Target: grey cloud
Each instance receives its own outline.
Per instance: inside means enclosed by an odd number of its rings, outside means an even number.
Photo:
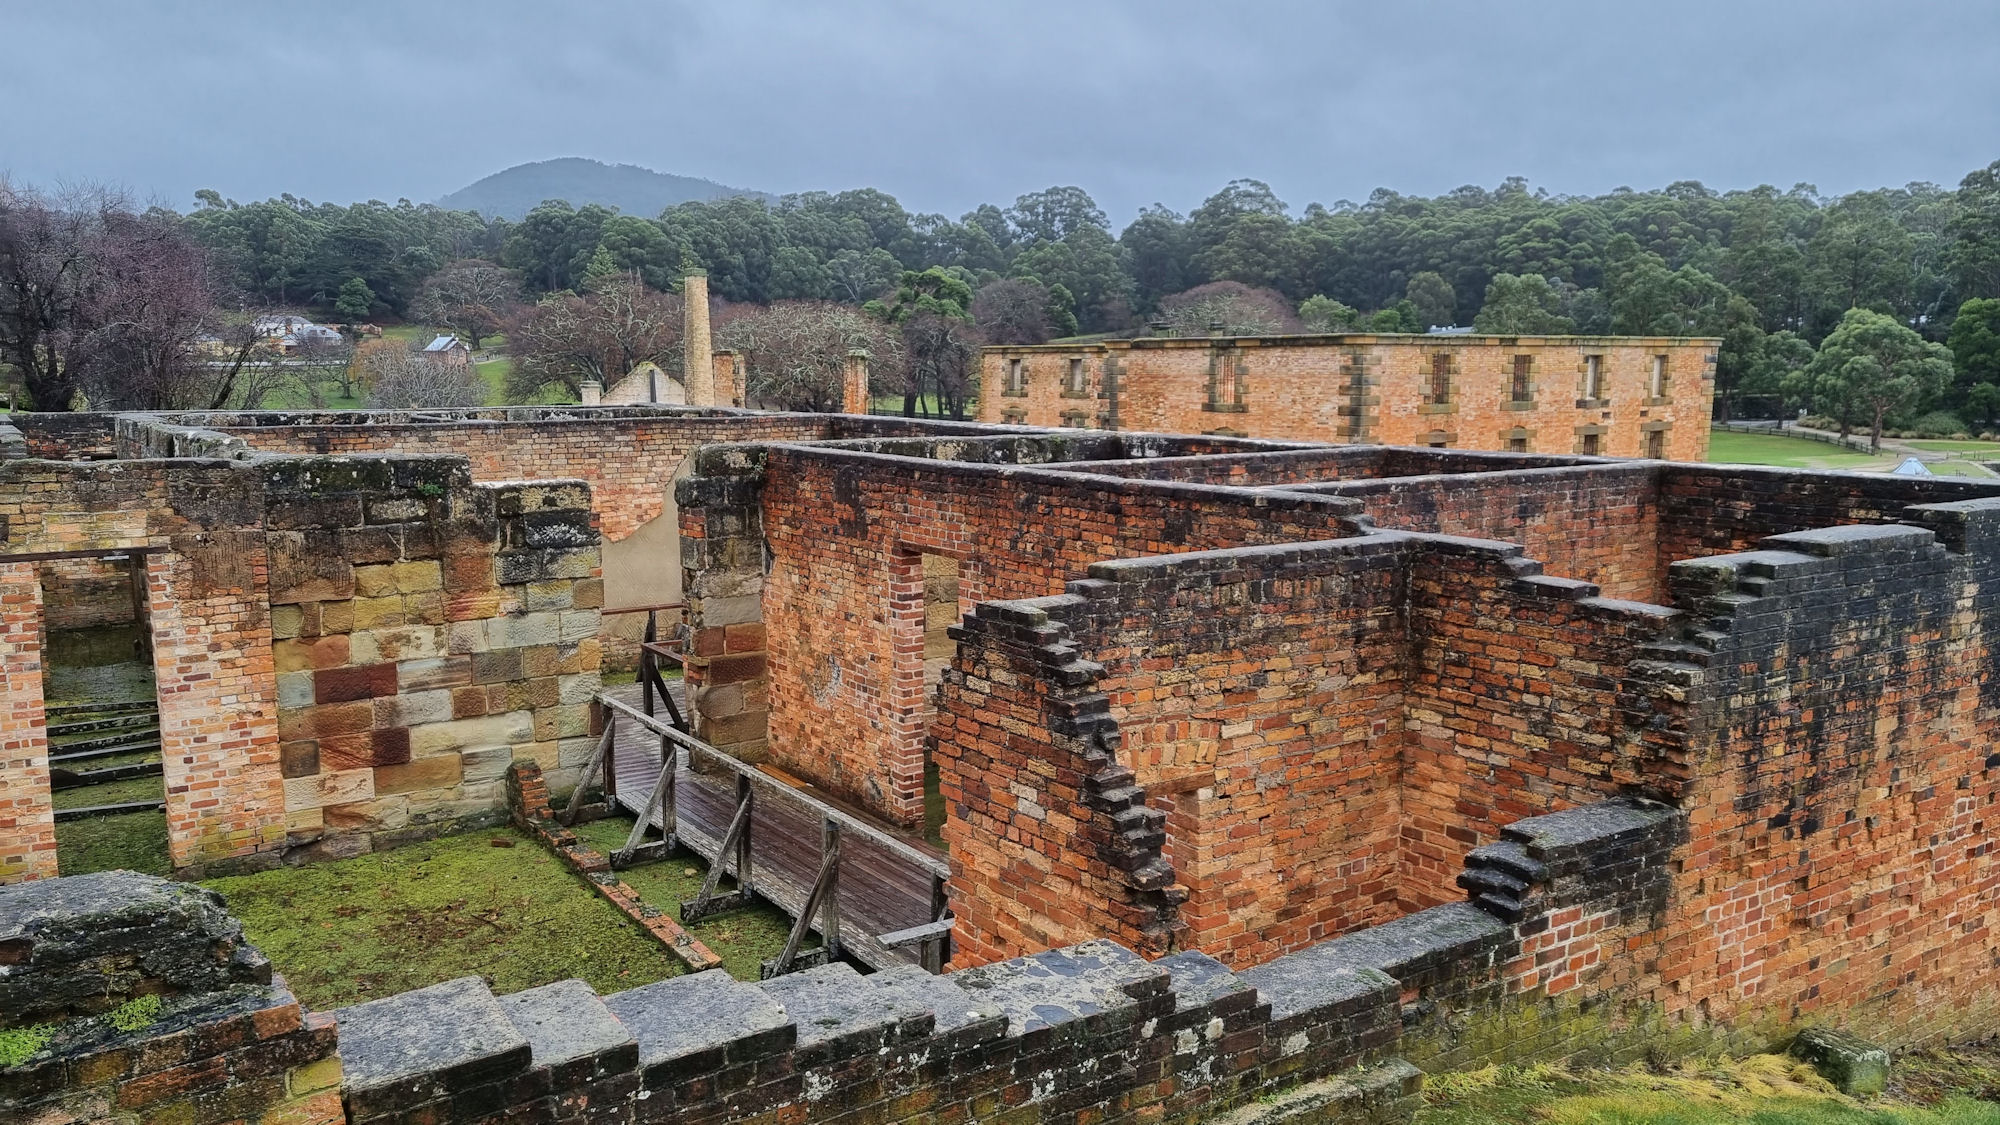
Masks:
[[[0,70],[0,169],[24,180],[104,179],[183,207],[200,186],[248,199],[289,191],[317,199],[434,198],[505,165],[559,155],[587,155],[773,191],[879,186],[915,209],[950,213],[1057,183],[1083,185],[1120,221],[1154,200],[1185,211],[1233,176],[1265,178],[1293,205],[1363,197],[1377,185],[1425,195],[1516,174],[1555,191],[1586,193],[1695,178],[1722,188],[1810,181],[1828,193],[1925,179],[1949,183],[2000,154],[2000,8],[1988,0],[1620,3],[1430,0],[1393,4],[1084,0],[967,4],[879,2],[447,0],[300,5],[241,0],[0,2],[0,34],[11,66]]]

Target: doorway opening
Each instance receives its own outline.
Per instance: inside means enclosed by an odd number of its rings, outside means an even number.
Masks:
[[[65,875],[122,868],[160,875],[171,873],[160,734],[145,578],[145,554],[133,553],[49,560],[37,568],[42,594],[44,637],[42,671],[51,796],[56,822],[58,872]]]
[[[947,556],[925,553],[922,557],[924,624],[924,694],[935,717],[937,694],[945,669],[949,667],[957,645],[947,632],[962,617],[959,561]],[[946,813],[940,785],[940,774],[934,759],[935,736],[927,734],[924,744],[924,835],[933,846],[943,847],[941,832]]]

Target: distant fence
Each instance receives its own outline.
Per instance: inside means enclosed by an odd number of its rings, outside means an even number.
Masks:
[[[1865,436],[1850,435],[1844,439],[1835,433],[1798,427],[1786,420],[1754,420],[1744,421],[1712,422],[1711,429],[1721,431],[1781,436],[1816,441],[1865,453],[1870,451],[1870,439]]]

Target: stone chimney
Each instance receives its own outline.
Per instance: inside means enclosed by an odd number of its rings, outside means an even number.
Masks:
[[[869,353],[863,349],[857,348],[849,350],[843,371],[842,398],[842,413],[868,415],[871,405],[868,365]]]
[[[601,404],[602,384],[593,380],[582,382],[579,386],[580,404],[586,406],[596,406]]]
[[[717,374],[717,386],[721,387],[725,370],[730,388],[730,405],[737,407],[747,407],[747,369],[743,353],[735,349],[725,349],[715,352],[715,367]]]
[[[717,405],[709,315],[707,278],[703,270],[691,270],[685,275],[682,294],[684,303],[684,372],[687,401],[688,405],[708,407]]]

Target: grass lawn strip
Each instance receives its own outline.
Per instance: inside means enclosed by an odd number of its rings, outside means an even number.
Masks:
[[[500,995],[576,977],[605,995],[681,974],[682,964],[527,837],[505,827],[428,841],[356,858],[211,880],[203,884],[222,894],[252,941],[268,956],[303,1002],[320,1011],[470,975],[482,976]]]
[[[749,909],[734,911],[686,927],[690,934],[721,956],[723,968],[738,979],[754,981],[760,978],[762,962],[781,954],[793,922],[784,912],[765,903]],[[629,868],[616,874],[647,904],[677,916],[681,902],[695,899],[706,873],[706,863],[684,849],[665,860]],[[592,848],[607,855],[622,847],[634,821],[627,817],[613,817],[577,826],[574,830]],[[817,934],[809,934],[801,948],[815,948],[820,944]],[[733,884],[725,878],[724,887]]]
[[[1960,1052],[1897,1059],[1898,1078],[1885,1098],[1863,1101],[1841,1095],[1805,1063],[1780,1055],[1758,1055],[1743,1059],[1692,1060],[1664,1070],[1586,1071],[1553,1066],[1499,1067],[1427,1077],[1424,1108],[1417,1114],[1416,1125],[1718,1125],[1747,1122],[1757,1125],[2000,1125],[2000,1104],[1975,1098],[1992,1090],[1991,1060]]]

